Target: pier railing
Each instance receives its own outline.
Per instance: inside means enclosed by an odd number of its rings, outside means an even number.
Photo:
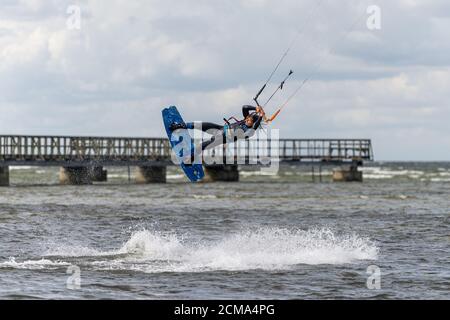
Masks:
[[[92,162],[105,165],[139,165],[171,162],[171,151],[169,141],[165,138],[100,137],[62,136],[43,136],[1,135],[0,140],[0,165],[43,165],[86,164]],[[281,139],[274,144],[268,143],[268,156],[275,155],[282,162],[300,163],[305,162],[330,162],[373,161],[373,153],[371,140],[367,139]],[[237,144],[237,148],[249,148],[251,143],[256,143],[249,140],[242,144]],[[275,144],[277,150],[273,150]]]

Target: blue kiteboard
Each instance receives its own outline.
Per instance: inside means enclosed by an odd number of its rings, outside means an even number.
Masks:
[[[204,176],[204,173],[202,164],[187,164],[183,163],[183,159],[191,153],[194,148],[194,143],[187,129],[180,129],[173,133],[170,127],[174,123],[184,124],[184,121],[180,114],[175,106],[171,106],[162,110],[162,115],[165,127],[172,149],[174,152],[182,169],[191,182],[196,182],[202,180]]]

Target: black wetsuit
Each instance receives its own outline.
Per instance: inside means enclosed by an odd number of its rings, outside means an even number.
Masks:
[[[194,123],[187,123],[186,125],[188,129],[194,129],[198,128],[205,132],[211,133],[211,131],[215,131],[211,139],[202,143],[201,147],[201,151],[203,151],[209,146],[213,148],[222,144],[227,144],[227,130],[231,130],[233,133],[239,130],[244,134],[242,138],[247,139],[251,137],[260,126],[263,119],[262,115],[255,114],[253,115],[254,123],[252,127],[248,127],[245,123],[245,119],[249,116],[251,111],[256,111],[256,107],[248,105],[244,105],[242,109],[244,120],[225,126],[213,123],[208,122]],[[236,135],[234,140],[236,141],[238,136],[241,135]]]

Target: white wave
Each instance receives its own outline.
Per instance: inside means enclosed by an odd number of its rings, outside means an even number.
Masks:
[[[307,177],[311,177],[312,175],[312,171],[299,171],[295,174],[298,176]],[[320,174],[323,176],[332,175],[333,173],[332,171],[322,170]],[[319,170],[317,169],[315,169],[314,174],[316,177],[319,176]]]
[[[234,234],[212,243],[186,243],[173,234],[163,235],[145,230],[133,234],[129,241],[121,248],[121,252],[126,252],[139,256],[134,262],[140,262],[132,268],[147,272],[198,272],[208,270],[227,270],[232,271],[257,269],[272,270],[287,269],[299,264],[339,264],[352,263],[359,260],[373,260],[377,259],[379,249],[370,240],[354,235],[337,236],[330,229],[315,229],[306,231],[277,228],[261,228],[254,230],[249,230]],[[154,263],[149,266],[141,263],[144,261],[158,261],[163,263]]]
[[[217,199],[217,196],[215,195],[193,195],[194,199],[203,199],[207,200],[208,199]]]
[[[117,179],[128,179],[128,174],[108,174],[108,178]],[[186,176],[183,174],[167,174],[166,178],[168,179],[172,179],[177,180],[182,179]],[[133,178],[134,176],[132,175],[131,177]]]
[[[165,233],[146,230],[138,231],[132,234],[128,241],[118,250],[104,251],[83,247],[60,246],[47,253],[47,257],[51,256],[66,257],[98,257],[98,259],[82,262],[101,270],[129,270],[149,273],[172,272],[198,272],[223,270],[227,271],[260,270],[284,270],[293,268],[300,264],[318,265],[323,264],[341,264],[354,263],[361,260],[377,260],[379,249],[372,241],[354,234],[346,235],[337,235],[330,229],[314,229],[308,230],[277,228],[260,228],[245,230],[229,235],[215,241],[190,241],[186,240],[175,233]],[[27,268],[45,268],[70,264],[65,262],[43,259],[38,261],[29,261],[19,264],[14,261],[10,261],[5,265]]]
[[[179,238],[174,234],[163,234],[156,232],[152,232],[145,230],[135,232],[119,251],[157,260],[178,260],[177,257],[183,255],[185,251],[185,248]]]
[[[276,172],[266,171],[260,170],[262,171],[240,171],[240,175],[245,177],[252,176],[277,176],[278,173]]]
[[[115,179],[128,179],[128,174],[116,174],[108,173],[108,178]]]
[[[372,167],[362,167],[361,170],[364,174],[364,178],[369,179],[391,179],[397,177],[407,177],[413,179],[419,179],[423,177],[426,173],[420,170],[408,170],[404,169],[398,170],[388,168]]]
[[[92,248],[81,246],[74,246],[58,245],[53,247],[47,251],[44,255],[46,257],[90,257],[103,256],[116,255],[121,253],[115,250],[109,251],[100,251]]]
[[[419,170],[402,170],[386,169],[378,167],[362,167],[360,171],[367,172],[374,174],[387,174],[396,176],[407,175],[422,175],[426,172]]]
[[[21,262],[16,262],[15,258],[13,257],[12,257],[8,259],[10,260],[0,263],[0,268],[6,268],[25,269],[29,269],[33,270],[38,269],[44,269],[57,268],[63,266],[67,266],[71,264],[66,262],[60,261],[53,261],[48,259],[32,260],[28,260]]]
[[[183,174],[169,174],[165,177],[168,179],[182,179],[186,176]]]
[[[364,178],[367,179],[390,179],[394,177],[393,175],[383,174],[370,174],[364,173]]]
[[[13,170],[17,171],[22,170],[30,170],[35,168],[31,166],[11,166],[10,165],[9,170]]]
[[[450,182],[450,178],[431,178],[430,181],[435,182]]]

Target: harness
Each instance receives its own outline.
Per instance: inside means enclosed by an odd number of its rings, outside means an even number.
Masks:
[[[233,133],[236,127],[240,127],[241,125],[245,123],[245,119],[243,120],[238,120],[234,117],[230,117],[229,119],[224,118],[225,124],[223,128],[224,135],[228,138],[233,136]],[[234,120],[233,124],[229,122],[232,120]]]

